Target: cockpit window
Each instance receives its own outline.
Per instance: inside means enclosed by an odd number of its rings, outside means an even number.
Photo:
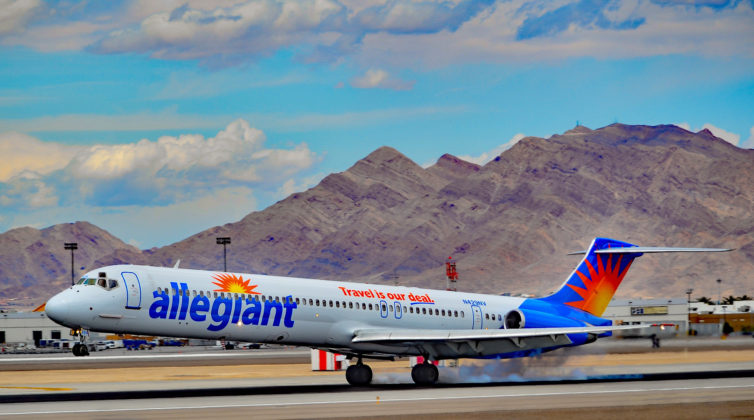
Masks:
[[[79,285],[96,285],[101,287],[107,290],[111,290],[118,287],[119,283],[118,280],[112,279],[108,279],[100,277],[101,278],[89,278],[85,277],[80,279],[77,283]]]

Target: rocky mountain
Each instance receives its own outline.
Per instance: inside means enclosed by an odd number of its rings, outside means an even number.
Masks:
[[[617,296],[683,296],[689,286],[696,294],[716,295],[716,278],[723,279],[724,293],[750,293],[754,280],[754,150],[739,149],[703,130],[695,134],[672,125],[634,126],[615,124],[594,131],[582,126],[547,139],[527,137],[482,167],[446,154],[426,170],[390,147],[379,148],[344,172],[328,175],[319,185],[289,197],[238,222],[212,228],[165,247],[141,252],[125,245],[95,257],[94,265],[125,262],[172,265],[180,258],[182,267],[221,269],[223,254],[213,239],[218,236],[232,236],[228,252],[228,269],[232,271],[445,288],[443,263],[450,254],[457,260],[460,274],[459,290],[545,294],[559,286],[579,260],[566,253],[586,248],[594,236],[607,236],[643,245],[733,247],[739,250],[730,254],[652,255],[637,260]],[[0,256],[4,276],[21,274],[22,265],[9,270]]]

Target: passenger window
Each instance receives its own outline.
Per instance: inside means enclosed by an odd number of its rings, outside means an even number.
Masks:
[[[332,307],[333,307],[333,302],[331,299],[329,302],[329,306]]]
[[[490,318],[488,313],[486,314],[485,315],[485,319],[489,320]]]
[[[460,312],[461,318],[464,318],[464,311],[462,311]]]
[[[296,298],[296,304],[300,304],[300,299],[298,298]]]
[[[338,301],[334,302],[336,303],[336,307],[339,308],[340,306],[340,302]]]
[[[389,307],[388,305],[388,309],[390,313],[391,312],[393,311],[393,308],[391,304]]]
[[[369,303],[368,306],[369,310],[372,310],[373,308],[373,307],[372,303]]]
[[[456,310],[454,310],[454,317],[458,317],[458,311]]]
[[[309,299],[309,305],[312,306],[313,304],[313,299]]]
[[[362,310],[366,310],[366,303],[362,303]]]
[[[349,308],[352,309],[353,309],[353,302],[349,302]]]
[[[444,308],[441,312],[442,316],[445,316],[445,311]]]
[[[422,308],[422,314],[426,314],[426,308]]]

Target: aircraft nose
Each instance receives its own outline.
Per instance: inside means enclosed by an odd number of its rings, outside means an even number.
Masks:
[[[69,311],[69,300],[65,291],[54,296],[47,301],[45,305],[45,312],[48,317],[59,324],[63,325],[67,325],[65,321]]]

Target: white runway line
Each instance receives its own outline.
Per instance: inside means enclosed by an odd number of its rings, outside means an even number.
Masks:
[[[662,392],[704,390],[722,390],[754,388],[754,384],[742,385],[683,387],[646,388],[564,392],[541,392],[502,394],[460,396],[445,396],[402,398],[380,397],[380,403],[393,402],[441,401],[467,399],[511,398],[532,397],[546,397],[588,395],[601,395],[623,393]],[[258,403],[218,405],[188,405],[184,403],[171,407],[148,407],[76,410],[36,411],[0,413],[0,416],[25,415],[73,414],[113,413],[139,411],[193,410],[200,409],[247,408],[277,407],[315,405],[328,405],[354,403],[375,403],[375,398],[361,399],[347,399],[330,401]]]

